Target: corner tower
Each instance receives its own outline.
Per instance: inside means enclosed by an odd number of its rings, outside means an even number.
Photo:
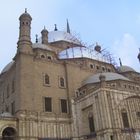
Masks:
[[[31,46],[32,42],[31,41],[31,25],[32,17],[31,17],[29,13],[28,15],[26,8],[25,11],[19,18],[20,23],[19,32],[19,39],[17,45],[18,43],[18,50],[21,52],[27,52],[31,51],[32,47]]]

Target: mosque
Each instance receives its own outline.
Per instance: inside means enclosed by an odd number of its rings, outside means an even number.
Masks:
[[[17,51],[12,61],[4,67],[0,74],[0,139],[5,140],[140,140],[140,73],[128,66],[124,65],[123,66],[120,60],[120,66],[116,66],[116,65],[108,52],[104,51],[99,44],[95,44],[93,51],[87,47],[76,37],[71,32],[67,21],[67,31],[58,31],[56,24],[54,31],[48,31],[45,27],[41,32],[41,37],[36,37],[35,44],[31,40],[31,24],[32,18],[26,10],[19,18],[20,27],[19,30],[19,37],[17,45]],[[140,61],[140,52],[138,58]]]

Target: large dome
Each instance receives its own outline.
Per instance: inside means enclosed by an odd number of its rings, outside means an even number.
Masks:
[[[62,31],[51,31],[50,33],[49,31],[48,37],[48,41],[49,43],[59,41],[64,41],[72,43],[79,45],[81,45],[81,43],[76,37],[69,33]]]
[[[134,72],[136,71],[132,68],[128,66],[123,65],[123,66],[118,67],[118,71],[121,73],[126,72]]]
[[[118,80],[125,80],[129,81],[129,79],[117,73],[108,72],[106,73],[98,73],[89,77],[82,82],[82,85],[91,84],[92,83],[96,83],[100,82],[100,78],[99,80],[100,75],[104,75],[105,76],[105,80],[107,81]]]

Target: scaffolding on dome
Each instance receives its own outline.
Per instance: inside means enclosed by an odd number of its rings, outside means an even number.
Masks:
[[[74,46],[69,47],[61,52],[59,54],[59,58],[62,59],[78,58],[88,58],[104,62],[112,64],[115,66],[117,66],[117,62],[116,64],[115,59],[112,54],[105,49],[97,48],[100,47],[97,43],[96,45],[93,44],[89,46],[88,47],[84,45],[79,46],[75,47],[76,46],[72,47]]]

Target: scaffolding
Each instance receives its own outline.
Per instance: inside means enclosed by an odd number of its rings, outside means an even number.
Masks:
[[[93,44],[88,46],[84,46],[87,44],[76,45],[78,46],[72,45],[66,49],[60,52],[59,54],[59,58],[62,59],[77,58],[88,58],[93,59],[95,60],[104,62],[112,64],[115,66],[117,66],[117,62],[116,64],[115,59],[112,54],[108,51],[106,50],[108,49],[101,49],[101,48],[96,42],[96,45]]]

